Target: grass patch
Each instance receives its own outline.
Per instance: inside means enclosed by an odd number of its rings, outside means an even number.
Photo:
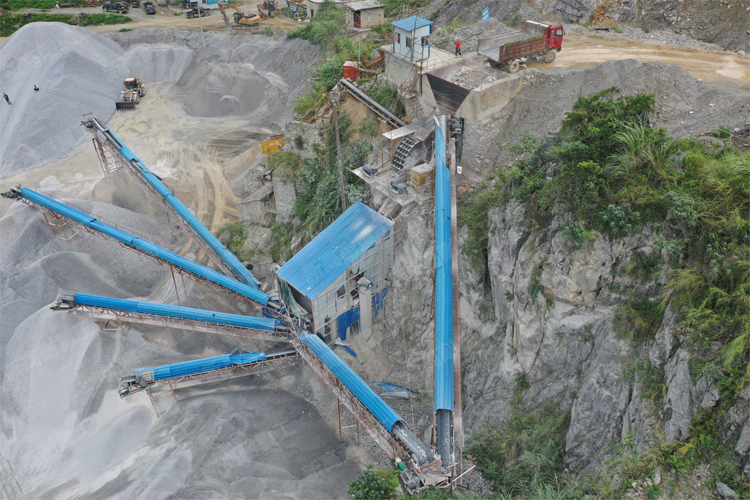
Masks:
[[[560,411],[556,406],[546,405],[533,410],[515,403],[510,419],[506,424],[497,428],[485,426],[470,438],[466,451],[474,457],[478,468],[484,478],[491,483],[493,491],[500,494],[522,497],[532,491],[548,490],[550,496],[539,498],[555,498],[564,487],[564,481],[560,479],[565,467],[564,449],[565,445],[565,437],[570,421],[569,415]]]

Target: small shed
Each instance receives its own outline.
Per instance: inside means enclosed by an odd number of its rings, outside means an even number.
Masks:
[[[394,28],[393,39],[393,53],[409,59],[413,61],[429,58],[430,54],[429,36],[432,34],[433,22],[418,16],[412,16],[407,18],[391,23]]]
[[[329,226],[302,249],[276,272],[280,295],[285,305],[292,308],[296,314],[310,314],[314,331],[318,333],[329,343],[338,338],[346,339],[347,331],[369,331],[371,324],[366,324],[381,311],[386,289],[386,279],[393,263],[393,245],[392,222],[358,201],[350,207]]]
[[[385,5],[376,0],[364,0],[352,2],[347,4],[346,21],[346,25],[348,29],[370,28],[377,25],[385,22],[385,17],[384,13]]]

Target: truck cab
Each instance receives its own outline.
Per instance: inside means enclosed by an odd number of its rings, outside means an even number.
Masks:
[[[563,37],[563,26],[558,24],[556,25],[551,25],[548,30],[548,34],[547,47],[550,49],[560,49],[562,45]]]

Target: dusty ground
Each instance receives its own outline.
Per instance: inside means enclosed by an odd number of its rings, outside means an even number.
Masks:
[[[611,60],[635,59],[641,62],[659,61],[665,63],[678,65],[686,69],[693,76],[708,82],[717,82],[741,88],[750,89],[750,57],[724,52],[702,50],[655,43],[643,40],[636,40],[613,33],[605,35],[592,34],[570,35],[565,38],[563,49],[552,64],[540,63],[534,60],[528,62],[528,67],[545,68],[567,68],[593,66]]]

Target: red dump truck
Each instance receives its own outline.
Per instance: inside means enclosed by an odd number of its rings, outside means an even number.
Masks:
[[[547,64],[554,61],[556,53],[560,51],[563,39],[563,27],[559,24],[552,25],[533,21],[523,21],[520,29],[480,39],[478,46],[478,53],[488,58],[493,67],[503,68],[512,73],[517,72],[520,66],[519,59],[531,56],[541,56]]]

